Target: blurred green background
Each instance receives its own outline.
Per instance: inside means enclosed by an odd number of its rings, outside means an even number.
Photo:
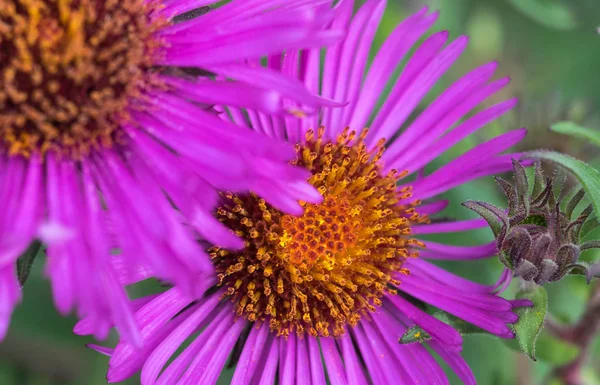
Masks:
[[[549,124],[562,120],[571,120],[600,131],[600,37],[597,29],[600,24],[600,0],[436,0],[422,1],[390,0],[376,45],[405,17],[425,4],[442,12],[434,30],[449,29],[453,38],[463,33],[471,36],[469,48],[429,97],[429,101],[442,89],[470,69],[491,60],[499,60],[498,77],[510,75],[513,83],[500,95],[489,103],[517,95],[522,102],[515,111],[481,131],[446,156],[453,157],[480,141],[509,129],[528,126],[530,134],[520,149],[551,148],[573,155],[598,166],[597,152],[583,141],[570,138],[548,131]],[[106,383],[104,378],[108,359],[87,349],[84,345],[94,341],[70,334],[76,319],[59,317],[52,306],[49,284],[44,279],[39,259],[24,290],[24,301],[15,313],[9,335],[0,348],[0,385],[93,385]],[[544,379],[549,369],[547,364],[535,363],[505,347],[503,343],[488,337],[466,337],[464,355],[476,374],[480,385],[511,385],[550,384]],[[581,278],[568,278],[549,287],[551,310],[560,319],[575,321],[582,311],[590,289]],[[471,183],[447,194],[452,203],[445,215],[460,218],[473,218],[472,214],[459,206],[466,198],[502,203],[492,178]],[[494,282],[500,272],[500,263],[493,259],[471,263],[447,263],[446,267],[479,282]],[[491,234],[485,230],[437,238],[449,243],[478,244],[491,240]],[[589,368],[586,372],[586,385],[600,385],[600,374]],[[589,367],[600,368],[600,343]],[[135,379],[126,384],[138,384],[139,380]],[[224,375],[222,383],[229,383]],[[453,376],[453,383],[461,383]]]

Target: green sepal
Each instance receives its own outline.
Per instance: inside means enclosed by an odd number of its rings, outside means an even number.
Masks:
[[[600,222],[596,216],[595,214],[591,214],[586,220],[579,231],[579,240],[583,239],[584,238],[591,232],[599,226],[600,226]]]
[[[537,161],[535,162],[534,181],[532,193],[532,198],[535,199],[544,191],[545,187],[545,182],[541,165],[541,162]]]
[[[600,240],[592,240],[583,243],[579,246],[581,251],[583,251],[594,248],[600,248]]]
[[[580,262],[570,265],[568,274],[573,275],[580,275],[585,276],[588,284],[595,278],[600,278],[600,263],[591,264],[584,262],[580,261]]]
[[[495,177],[494,179],[504,192],[505,196],[506,195],[509,207],[508,215],[509,217],[514,215],[518,212],[519,208],[519,203],[517,190],[507,181],[499,177]]]
[[[550,207],[554,207],[559,201],[565,187],[567,180],[568,173],[562,168],[556,168],[552,178],[552,182],[553,194],[551,194],[549,198],[548,203]]]
[[[564,214],[565,214],[567,218],[571,218],[572,215],[576,207],[580,202],[583,198],[585,194],[585,190],[583,189],[579,189],[576,193],[567,199],[565,199],[565,202],[568,202],[564,210]]]
[[[505,252],[503,251],[499,251],[498,256],[501,263],[507,268],[512,271],[512,269],[513,271],[516,267],[511,260],[510,256]]]
[[[498,208],[486,202],[472,201],[469,200],[462,203],[463,206],[468,208],[474,211],[484,219],[488,224],[493,232],[495,237],[499,235],[501,231],[503,226],[508,226],[509,222],[509,219],[505,212]]]
[[[525,213],[529,211],[530,199],[528,191],[529,191],[529,184],[526,172],[524,168],[519,161],[513,158],[512,162],[514,173],[515,183],[518,199],[518,205],[525,209]]]

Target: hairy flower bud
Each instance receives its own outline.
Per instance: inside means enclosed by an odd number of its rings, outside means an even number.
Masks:
[[[581,251],[592,248],[600,248],[600,241],[581,242],[583,238],[600,223],[595,215],[591,204],[584,208],[579,215],[574,216],[574,211],[586,194],[584,189],[575,190],[565,194],[561,193],[563,181],[557,176],[550,178],[543,175],[540,163],[536,163],[533,187],[530,193],[528,178],[522,165],[513,159],[514,185],[501,178],[495,178],[508,199],[508,209],[504,210],[485,202],[467,201],[462,204],[476,212],[486,220],[495,234],[500,261],[522,279],[540,284],[559,280],[569,273],[586,275],[588,281],[600,275],[600,264],[588,265],[578,261]]]

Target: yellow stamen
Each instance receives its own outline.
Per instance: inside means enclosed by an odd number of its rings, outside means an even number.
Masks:
[[[391,276],[397,274],[409,274],[403,263],[416,254],[407,247],[423,244],[408,237],[411,225],[428,221],[427,217],[418,215],[411,204],[397,204],[406,191],[397,191],[396,184],[399,174],[395,170],[383,176],[380,160],[384,142],[379,142],[374,151],[368,151],[364,141],[366,130],[356,139],[354,133],[347,130],[333,143],[323,143],[323,128],[315,136],[313,132],[308,132],[306,144],[297,146],[297,159],[292,162],[313,172],[309,182],[323,193],[324,201],[317,205],[303,203],[305,213],[298,217],[287,215],[271,207],[254,195],[238,196],[228,193],[224,195],[226,202],[217,212],[221,221],[245,238],[247,246],[242,252],[231,252],[214,246],[210,251],[217,270],[224,277],[220,284],[228,289],[226,293],[236,305],[236,312],[252,321],[268,321],[272,330],[279,335],[288,335],[292,332],[324,336],[343,334],[346,326],[353,326],[366,314],[381,306],[381,297],[387,292],[394,292],[393,286],[400,283]],[[252,306],[248,306],[248,298],[252,298]],[[229,214],[234,212],[239,215],[233,217]],[[270,255],[267,263],[264,255]]]
[[[0,4],[0,151],[27,156],[52,150],[75,157],[83,156],[96,148],[110,146],[121,139],[120,125],[129,118],[127,111],[132,104],[137,108],[144,103],[144,89],[150,86],[162,86],[150,69],[165,45],[154,34],[168,22],[159,18],[151,19],[150,15],[158,5],[144,0],[102,1],[88,0],[2,0]]]

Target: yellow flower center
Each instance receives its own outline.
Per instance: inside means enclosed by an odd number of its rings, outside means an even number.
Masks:
[[[381,304],[381,297],[387,292],[394,292],[393,286],[401,283],[391,277],[396,273],[409,273],[402,266],[407,258],[417,256],[415,252],[409,250],[410,245],[423,245],[409,236],[411,224],[426,222],[428,218],[415,212],[416,201],[409,205],[403,205],[398,202],[411,196],[409,187],[398,191],[396,183],[400,175],[394,170],[382,176],[380,160],[383,150],[383,140],[372,151],[368,151],[363,141],[366,131],[358,138],[347,130],[333,143],[323,143],[321,129],[315,139],[313,132],[309,132],[305,143],[296,147],[298,156],[294,163],[311,171],[310,183],[318,189],[325,199],[318,205],[303,203],[304,213],[299,217],[283,214],[253,194],[242,196],[224,194],[225,203],[217,211],[220,219],[246,241],[242,252],[233,252],[217,247],[211,249],[211,256],[219,274],[220,285],[226,288],[226,294],[236,305],[237,313],[251,321],[268,321],[274,333],[286,335],[294,331],[301,336],[306,332],[316,336],[342,335],[347,325],[353,326],[366,314]]]
[[[0,5],[0,151],[28,156],[33,153],[44,153],[50,149],[76,156],[87,153],[94,148],[112,145],[119,135],[118,124],[127,118],[127,108],[131,107],[132,99],[136,99],[135,106],[139,108],[146,87],[153,81],[148,71],[163,45],[154,35],[157,30],[165,25],[166,21],[159,18],[151,20],[149,15],[157,9],[155,4],[141,0],[1,0]]]

